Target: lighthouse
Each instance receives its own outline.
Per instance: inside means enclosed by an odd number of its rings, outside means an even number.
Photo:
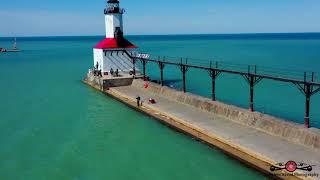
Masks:
[[[93,48],[94,60],[94,64],[95,70],[99,71],[105,76],[112,74],[116,72],[120,74],[126,74],[124,75],[132,74],[133,70],[133,61],[130,56],[130,51],[138,47],[124,38],[123,29],[123,19],[124,9],[120,8],[119,0],[108,0],[106,8],[104,9],[105,21],[105,27],[106,35],[105,39],[100,42]]]

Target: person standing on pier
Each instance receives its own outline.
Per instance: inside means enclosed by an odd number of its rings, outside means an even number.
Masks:
[[[95,69],[96,67],[96,70],[99,70],[99,62],[97,62],[96,65]]]
[[[112,67],[110,70],[110,74],[113,76],[114,75],[114,71]]]
[[[139,96],[138,95],[136,99],[137,101],[137,106],[140,107],[140,105],[141,97]]]
[[[117,78],[119,75],[119,70],[117,68],[115,73],[116,75]]]

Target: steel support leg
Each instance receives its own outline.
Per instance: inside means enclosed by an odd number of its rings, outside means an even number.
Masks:
[[[216,94],[215,90],[216,84],[216,76],[212,76],[212,101],[216,101]]]
[[[305,109],[306,107],[305,112],[305,124],[306,128],[310,128],[310,107],[311,91],[311,87],[310,85],[306,85],[306,100]]]
[[[216,101],[216,80],[218,76],[219,76],[221,72],[214,69],[210,69],[209,71],[208,72],[211,78],[212,84],[212,101]],[[212,67],[212,62],[210,62],[210,68]],[[218,66],[216,62],[216,64],[216,69]]]
[[[320,87],[319,87],[315,89],[314,90],[315,86],[310,84],[311,83],[305,82],[303,83],[294,83],[298,88],[305,96],[306,97],[305,104],[305,118],[304,116],[305,126],[306,128],[310,128],[310,107],[311,97],[315,94],[319,92],[320,92]],[[313,81],[313,78],[312,79]]]
[[[252,112],[254,112],[255,108],[254,110],[254,88],[260,81],[261,83],[262,78],[258,77],[260,78],[255,77],[255,75],[251,74],[246,74],[248,75],[243,75],[243,76],[248,83],[249,85],[249,89],[250,93],[249,94],[250,98],[249,96],[249,110]]]
[[[183,66],[183,73],[182,71],[183,75],[183,90],[185,94],[186,92],[186,68],[187,67]]]
[[[184,93],[186,93],[186,75],[188,68],[186,65],[182,65],[181,63],[180,68],[182,73],[183,79],[183,87],[182,88]]]
[[[161,86],[164,86],[164,81],[163,70],[165,69],[162,68],[160,69],[161,73],[160,71],[161,76],[160,74],[161,78],[160,76],[161,80]]]
[[[250,104],[249,110],[252,112],[254,112],[254,77],[252,76],[250,76],[250,93],[249,106]]]
[[[143,71],[144,81],[146,78],[146,61],[144,60],[142,60],[143,67]]]
[[[159,64],[160,72],[160,80],[161,86],[164,86],[164,70],[165,64],[164,63],[159,61],[158,66]]]

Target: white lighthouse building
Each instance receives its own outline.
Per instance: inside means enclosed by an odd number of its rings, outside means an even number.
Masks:
[[[95,46],[93,50],[94,56],[94,65],[95,69],[102,72],[102,75],[109,75],[111,71],[118,72],[121,74],[128,74],[133,71],[133,62],[129,55],[131,50],[138,47],[124,38],[123,33],[123,17],[124,9],[120,8],[119,4],[119,0],[108,0],[106,9],[104,10],[105,18],[106,34],[106,38],[100,42]]]

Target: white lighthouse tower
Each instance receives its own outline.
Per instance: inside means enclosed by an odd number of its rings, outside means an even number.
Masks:
[[[100,42],[95,46],[93,50],[94,56],[94,66],[96,70],[101,71],[103,75],[108,75],[112,72],[118,72],[121,74],[128,74],[133,71],[133,62],[129,55],[131,50],[138,47],[124,38],[123,33],[123,21],[122,17],[125,9],[120,8],[119,4],[119,0],[108,0],[106,9],[104,10],[105,18],[106,34],[106,38]]]

